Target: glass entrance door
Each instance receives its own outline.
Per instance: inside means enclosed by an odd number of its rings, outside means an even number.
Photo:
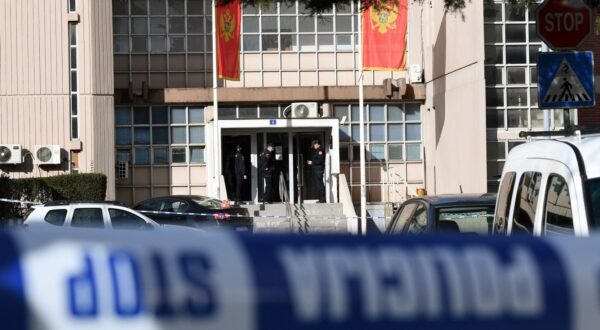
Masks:
[[[258,172],[258,201],[262,201],[265,193],[265,183],[260,162],[260,156],[267,146],[270,143],[274,144],[273,159],[273,169],[271,192],[272,202],[282,202],[279,194],[280,174],[284,176],[287,189],[289,190],[289,169],[288,165],[289,157],[289,145],[288,147],[289,136],[289,132],[275,132],[273,133],[257,133],[257,155],[259,167]]]
[[[294,154],[295,158],[294,175],[296,179],[296,189],[295,200],[298,204],[300,202],[299,197],[302,201],[313,200],[319,200],[318,192],[314,183],[312,168],[307,163],[308,160],[312,160],[313,153],[312,144],[312,140],[318,140],[325,150],[324,133],[320,132],[316,132],[314,133],[296,133],[294,141]]]
[[[241,201],[244,202],[252,201],[252,185],[253,175],[251,160],[251,135],[222,135],[222,174],[224,178],[227,191],[227,196],[230,201],[235,201],[235,195],[236,182],[235,171],[235,159],[236,148],[238,145],[242,148],[241,152],[244,158],[244,161],[247,179],[242,182]]]

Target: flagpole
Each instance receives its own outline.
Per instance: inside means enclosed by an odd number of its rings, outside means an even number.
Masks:
[[[360,187],[361,225],[360,231],[364,236],[367,231],[366,204],[366,171],[365,167],[366,157],[365,153],[364,110],[364,81],[363,60],[362,19],[362,7],[359,1],[359,11],[358,9],[359,16],[358,21],[359,43],[360,41],[359,50],[359,109],[360,113],[359,117],[360,123],[359,122],[360,138]]]
[[[212,51],[213,49],[212,63],[213,75],[212,73],[213,101],[213,121],[214,127],[213,131],[214,137],[214,141],[213,145],[214,151],[214,156],[216,160],[213,173],[216,190],[216,198],[221,200],[220,187],[220,166],[221,162],[220,151],[221,146],[220,141],[218,106],[218,85],[217,50],[217,28],[216,5],[216,0],[212,0]]]

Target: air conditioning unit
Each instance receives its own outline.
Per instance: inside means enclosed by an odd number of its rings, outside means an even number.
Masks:
[[[9,144],[0,145],[0,164],[22,164],[22,149],[21,145]]]
[[[61,164],[61,160],[60,153],[61,155],[61,150],[59,145],[35,145],[34,163],[38,165],[56,165]]]
[[[318,102],[308,102],[306,103],[291,103],[291,118],[318,118]]]

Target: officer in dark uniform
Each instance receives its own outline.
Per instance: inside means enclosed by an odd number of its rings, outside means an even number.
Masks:
[[[325,153],[320,144],[318,140],[314,140],[312,143],[313,152],[312,159],[308,161],[308,164],[312,166],[313,174],[313,179],[318,192],[319,199],[319,203],[326,203],[325,192],[325,188],[323,179],[324,175],[325,157]]]
[[[244,182],[247,179],[246,170],[245,158],[241,151],[242,151],[241,145],[236,145],[236,151],[234,157],[234,164],[235,186],[235,201],[237,205],[240,205],[241,199],[241,193]]]
[[[263,197],[263,203],[272,203],[273,195],[273,184],[274,162],[274,143],[269,143],[267,147],[260,156],[261,164],[260,164],[265,183]]]

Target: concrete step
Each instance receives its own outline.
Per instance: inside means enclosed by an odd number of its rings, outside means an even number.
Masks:
[[[286,218],[287,214],[287,209],[286,205],[282,203],[277,204],[253,205],[248,205],[244,206],[254,218],[254,232],[261,233],[297,232],[308,233],[347,233],[348,220],[343,218],[343,205],[335,203],[311,203],[300,205],[291,205],[293,230],[290,225],[290,221]]]
[[[292,211],[293,213],[297,213],[301,215],[324,216],[324,215],[331,216],[343,216],[343,205],[338,203],[316,204],[303,204],[300,208],[296,205],[291,205]],[[287,216],[286,204],[278,204],[252,205],[242,206],[247,209],[252,216]]]
[[[291,232],[298,233],[298,232],[305,233],[348,233],[348,224],[347,220],[331,220],[317,219],[306,217],[307,218],[293,219],[293,228],[290,227],[290,222],[286,219],[274,219],[256,218],[254,221],[254,232],[258,233],[275,232],[283,232],[287,233]]]

